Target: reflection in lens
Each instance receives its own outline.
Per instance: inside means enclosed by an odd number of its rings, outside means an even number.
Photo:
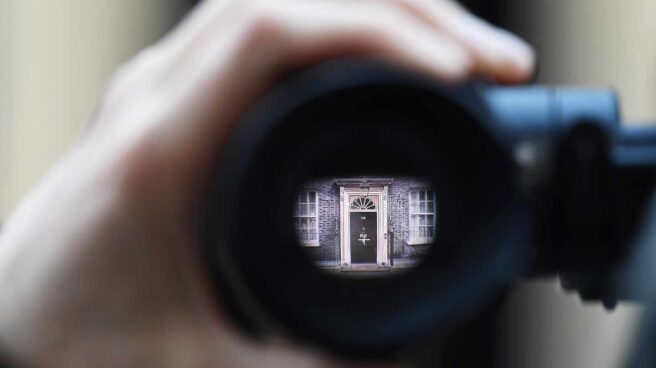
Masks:
[[[294,223],[299,243],[319,268],[349,276],[377,276],[410,269],[419,263],[435,240],[437,228],[437,199],[433,187],[425,181],[414,178],[399,177],[391,178],[354,177],[350,178],[322,178],[307,181],[295,197],[294,210]]]

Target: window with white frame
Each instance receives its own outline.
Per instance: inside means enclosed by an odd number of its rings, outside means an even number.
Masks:
[[[294,210],[294,218],[296,230],[299,238],[304,245],[311,246],[319,246],[318,235],[318,196],[316,191],[306,191],[308,190],[299,192],[296,204]]]
[[[409,244],[423,244],[430,243],[434,240],[436,228],[436,200],[434,191],[425,189],[417,189],[409,191],[409,229],[410,235]]]

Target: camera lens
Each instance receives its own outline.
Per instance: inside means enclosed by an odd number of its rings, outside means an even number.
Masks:
[[[389,276],[412,269],[422,261],[435,241],[438,224],[438,202],[433,185],[426,179],[399,176],[389,177],[379,175],[374,176],[325,177],[308,180],[299,189],[293,205],[293,223],[299,245],[317,268],[340,276],[365,278]]]
[[[509,156],[485,127],[490,121],[485,102],[478,89],[467,86],[440,86],[429,80],[390,65],[363,60],[345,60],[299,72],[270,92],[246,115],[223,152],[211,195],[205,229],[207,266],[217,291],[225,296],[226,308],[246,329],[260,334],[278,330],[328,349],[364,357],[392,356],[413,342],[432,338],[447,330],[454,317],[465,318],[477,307],[493,299],[520,269],[522,253],[516,248],[527,239],[526,226],[509,226],[529,220],[526,204],[515,189],[515,168]]]

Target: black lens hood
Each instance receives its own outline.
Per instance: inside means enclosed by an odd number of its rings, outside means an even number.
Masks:
[[[500,293],[509,282],[524,273],[532,212],[516,186],[516,167],[506,151],[490,132],[495,124],[478,89],[470,85],[442,86],[431,78],[381,61],[352,59],[322,64],[296,73],[268,93],[243,117],[220,156],[209,199],[205,227],[207,269],[222,303],[244,329],[256,334],[278,333],[352,357],[392,357],[448,330]],[[292,202],[297,191],[308,178],[376,174],[412,176],[426,179],[434,185],[440,205],[437,237],[423,261],[411,271],[384,278],[343,278],[317,269],[298,244],[292,221]]]

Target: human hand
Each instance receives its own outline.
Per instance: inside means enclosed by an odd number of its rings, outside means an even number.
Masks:
[[[279,342],[255,343],[240,335],[222,313],[203,271],[199,220],[209,178],[235,123],[248,107],[285,72],[341,56],[371,56],[393,62],[447,82],[458,82],[477,75],[504,82],[520,82],[532,74],[533,56],[528,46],[508,33],[489,26],[448,0],[226,0],[204,2],[173,32],[126,64],[111,81],[87,132],[23,202],[7,222],[0,237],[0,345],[19,362],[31,366],[133,366],[326,367],[338,363],[307,348]]]

